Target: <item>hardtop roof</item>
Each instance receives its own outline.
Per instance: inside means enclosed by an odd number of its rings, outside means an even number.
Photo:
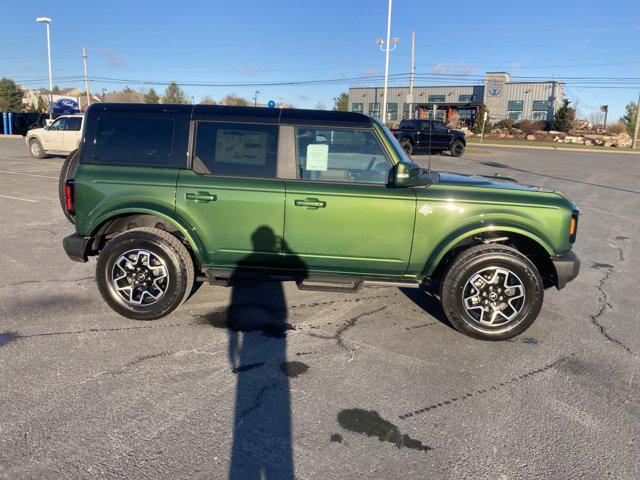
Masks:
[[[366,115],[355,112],[281,108],[272,108],[241,106],[168,104],[103,103],[97,103],[90,106],[86,113],[95,114],[101,112],[109,113],[140,114],[144,115],[165,113],[186,115],[195,120],[229,121],[282,124],[368,127],[372,126],[372,119]]]

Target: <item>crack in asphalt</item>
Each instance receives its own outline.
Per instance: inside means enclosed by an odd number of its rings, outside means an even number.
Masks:
[[[350,362],[352,360],[356,350],[355,348],[350,348],[345,342],[343,338],[344,333],[355,326],[360,319],[380,312],[388,308],[386,305],[381,307],[365,312],[359,314],[349,319],[343,324],[331,335],[323,335],[305,331],[302,332],[312,337],[327,340],[336,340],[338,346],[348,353]]]
[[[361,297],[350,299],[339,299],[321,302],[316,302],[294,305],[292,305],[288,308],[293,309],[305,308],[309,307],[326,306],[332,305],[338,303],[342,304],[347,303],[356,303],[367,300],[372,300],[390,298],[398,295],[397,293],[389,295],[373,295],[365,297]]]
[[[561,357],[552,362],[545,365],[537,369],[531,370],[523,374],[495,384],[485,388],[479,389],[474,392],[467,392],[461,395],[414,410],[400,415],[397,417],[402,420],[434,410],[439,408],[463,401],[474,396],[480,396],[503,388],[537,375],[543,373],[574,356],[576,354],[572,353]]]
[[[269,390],[277,387],[278,382],[276,377],[272,376],[269,382],[264,384],[260,386],[251,405],[241,413],[236,421],[236,428],[241,426],[247,416],[260,407],[260,405],[264,397]]]
[[[91,333],[112,332],[132,330],[147,329],[163,328],[194,325],[201,324],[201,322],[185,322],[183,323],[164,324],[152,325],[141,325],[124,327],[102,328],[94,328],[82,330],[50,332],[45,332],[26,334],[15,333],[15,339],[21,339],[37,337],[55,336],[62,335],[76,335],[86,333]]]
[[[32,280],[28,280],[11,283],[0,285],[0,288],[5,288],[15,286],[31,284],[46,283],[75,283],[88,280],[95,279],[95,276],[90,276],[88,277],[83,277],[75,279],[50,279]]]
[[[600,263],[599,268],[604,270],[604,274],[595,286],[599,294],[598,299],[599,307],[596,312],[589,315],[592,324],[596,326],[603,337],[610,342],[620,347],[630,354],[635,356],[635,353],[625,344],[620,340],[611,336],[600,321],[606,312],[613,309],[608,291],[604,288],[615,271],[615,265]],[[624,251],[619,245],[612,246],[618,251],[618,259],[615,263],[621,263],[625,261]],[[624,239],[626,237],[616,235],[616,239],[620,238]]]

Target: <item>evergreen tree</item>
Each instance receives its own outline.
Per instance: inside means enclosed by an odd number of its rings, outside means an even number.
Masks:
[[[477,134],[484,133],[486,134],[491,132],[492,127],[487,107],[483,104],[477,112],[475,118],[474,123],[472,127],[472,131]],[[487,121],[483,121],[485,113],[487,113],[486,120]]]
[[[624,124],[627,131],[629,135],[633,137],[635,125],[637,110],[637,104],[633,102],[626,105],[626,113],[621,118],[621,120]]]
[[[56,85],[53,87],[52,94],[58,95],[60,95],[62,94],[62,90]]]
[[[147,93],[145,93],[143,98],[144,102],[144,103],[151,104],[158,104],[160,100],[160,99],[155,90],[155,89],[151,88]]]
[[[187,98],[181,87],[174,82],[171,82],[167,87],[164,95],[162,99],[162,103],[169,104],[185,104],[189,103]]]
[[[21,90],[14,81],[8,78],[2,78],[0,81],[0,111],[5,112],[18,112],[22,111],[22,100],[23,94]]]
[[[338,97],[334,97],[334,103],[333,110],[336,111],[346,111],[348,110],[348,106],[349,98],[348,93],[344,92],[341,92]]]
[[[552,124],[552,130],[555,130],[563,132],[569,132],[573,126],[576,118],[576,113],[575,109],[569,106],[570,100],[564,99],[562,108],[561,106],[555,114]]]

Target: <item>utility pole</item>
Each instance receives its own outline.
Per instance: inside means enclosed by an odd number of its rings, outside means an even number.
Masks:
[[[634,132],[632,142],[632,149],[635,149],[637,145],[637,139],[639,131],[640,125],[640,95],[639,95],[637,104],[636,105],[636,116],[635,121]]]
[[[414,60],[415,34],[415,31],[412,31],[411,36],[411,50],[410,73],[408,102],[409,109],[408,116],[409,120],[413,118],[413,98],[414,76],[415,65]]]
[[[390,48],[390,28],[391,22],[392,0],[388,0],[388,20],[387,24],[386,47],[382,48],[385,43],[380,37],[378,40],[378,44],[381,50],[386,53],[385,64],[385,75],[383,95],[382,116],[382,122],[386,123],[387,98],[388,82],[389,58],[389,53],[396,49],[399,38],[393,38],[393,48]]]
[[[84,78],[86,91],[87,107],[88,108],[91,103],[90,98],[88,79],[87,68],[87,59],[86,50],[83,44],[82,49],[83,54],[84,72]]]
[[[254,107],[257,107],[257,100],[258,94],[261,92],[258,90],[256,90],[254,94],[254,98],[253,96],[254,102]]]

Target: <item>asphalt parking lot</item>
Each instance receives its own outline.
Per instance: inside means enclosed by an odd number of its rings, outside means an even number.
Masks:
[[[582,211],[575,250],[582,260],[582,274],[562,291],[548,290],[539,319],[525,334],[509,342],[491,343],[468,339],[447,326],[437,305],[418,291],[368,287],[355,294],[304,292],[285,284],[286,329],[236,332],[224,328],[230,289],[205,285],[181,308],[161,321],[142,323],[119,317],[101,301],[94,280],[95,259],[85,265],[67,260],[60,241],[73,230],[59,211],[56,180],[63,158],[31,159],[22,140],[2,139],[0,143],[0,206],[3,221],[0,248],[0,478],[292,478],[391,478],[395,479],[640,478],[640,274],[640,155],[473,147],[463,158],[433,156],[432,167],[455,172],[510,175],[523,182],[558,188],[580,204]],[[424,165],[428,157],[414,157]]]

